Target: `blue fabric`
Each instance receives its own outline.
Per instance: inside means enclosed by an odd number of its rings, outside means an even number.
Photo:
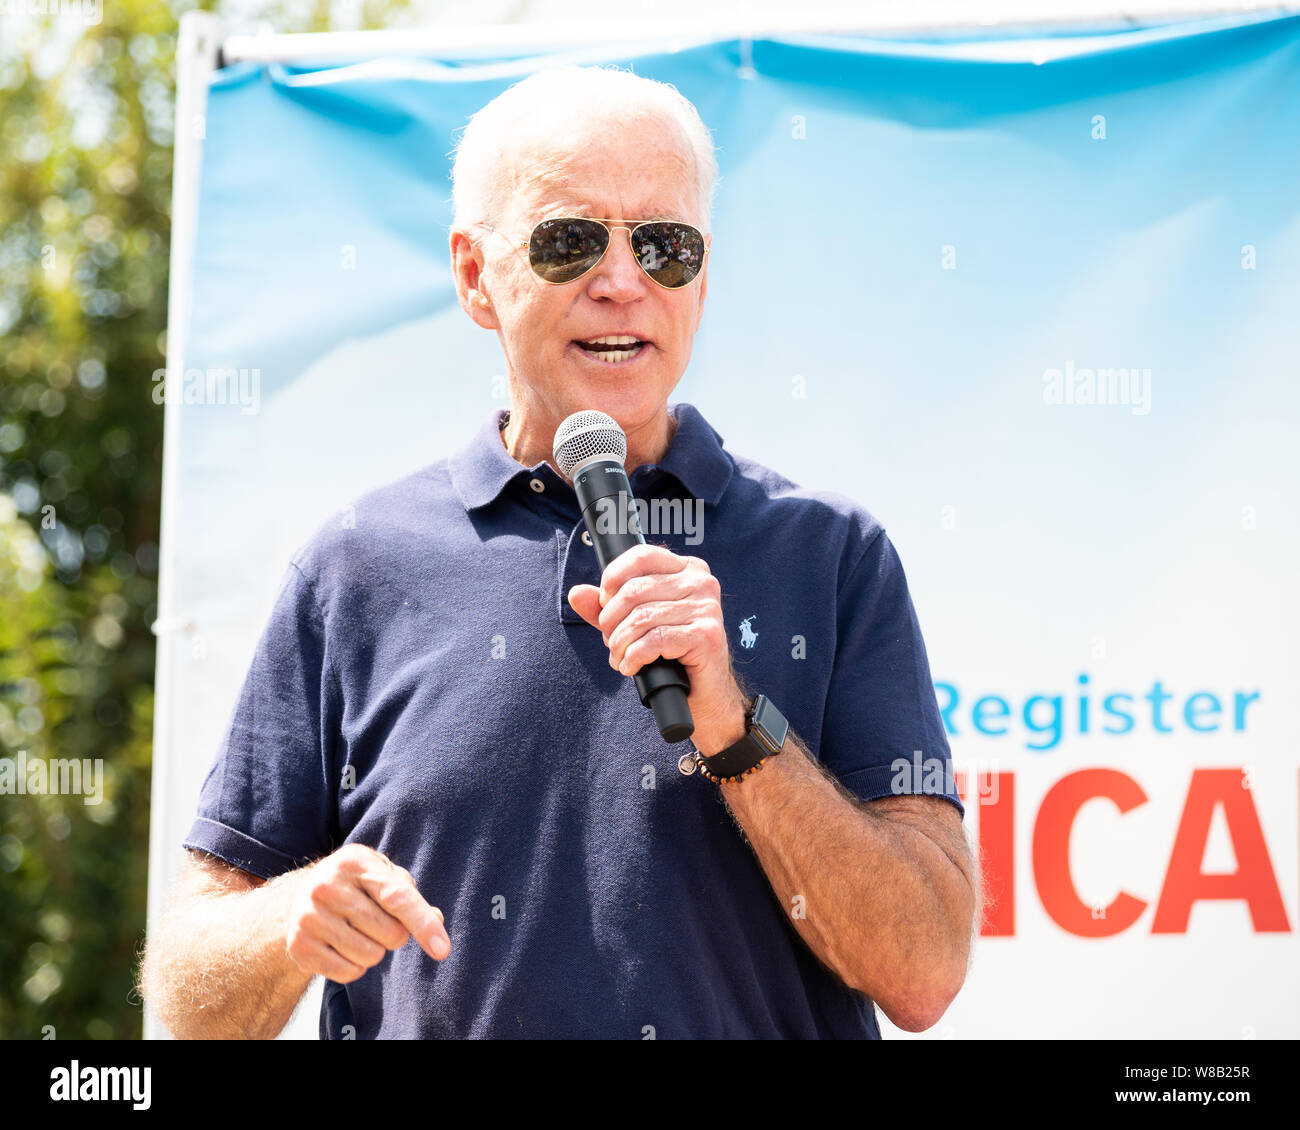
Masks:
[[[564,599],[571,586],[600,580],[572,489],[547,463],[527,469],[508,456],[499,433],[507,413],[499,409],[457,454],[362,498],[297,554],[259,645],[186,843],[261,877],[273,877],[352,841],[371,845],[411,871],[423,895],[445,913],[453,950],[440,965],[410,942],[351,985],[326,985],[321,1036],[394,1037],[643,1037],[652,1026],[656,1037],[879,1037],[873,1005],[825,970],[798,937],[713,785],[675,768],[687,744],[664,744],[629,680],[610,668],[600,633],[577,617]],[[701,541],[688,545],[689,530],[661,532],[650,540],[705,559],[719,581],[736,670],[749,691],[769,694],[808,748],[863,800],[890,794],[896,757],[950,759],[920,632],[898,555],[877,520],[847,497],[799,488],[780,475],[728,450],[698,410],[685,403],[670,406],[678,425],[661,465],[636,468],[629,478],[638,498],[705,500]],[[926,786],[921,777],[904,777],[909,792]]]

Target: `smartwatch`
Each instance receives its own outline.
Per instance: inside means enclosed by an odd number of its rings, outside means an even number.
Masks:
[[[741,739],[718,753],[707,758],[697,750],[683,756],[679,761],[679,770],[687,776],[698,768],[702,775],[714,783],[736,780],[756,770],[763,761],[780,753],[784,745],[789,727],[788,721],[770,699],[760,693],[746,715],[746,733]]]

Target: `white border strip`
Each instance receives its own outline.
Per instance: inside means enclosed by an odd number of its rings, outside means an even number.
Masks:
[[[160,918],[171,882],[178,835],[173,835],[174,805],[170,787],[173,760],[185,753],[176,742],[176,665],[184,640],[177,635],[194,626],[176,614],[176,526],[180,485],[181,398],[169,396],[164,401],[164,427],[157,618],[152,628],[157,638],[148,881],[148,926],[150,933]],[[181,16],[176,52],[177,92],[173,137],[174,153],[166,360],[168,376],[183,372],[191,294],[199,189],[209,78],[215,68],[222,35],[221,21],[212,13],[194,10]],[[146,1007],[144,1019],[144,1038],[164,1038],[168,1035]]]
[[[1135,28],[1153,23],[1247,14],[1294,14],[1300,11],[1300,3],[1263,4],[1249,0],[1182,0],[1178,2],[1133,0],[1118,10],[1112,0],[1068,0],[1045,10],[1041,0],[1003,0],[995,5],[981,5],[982,13],[973,16],[970,0],[932,0],[928,3],[881,4],[810,14],[689,21],[671,19],[598,23],[573,21],[294,34],[231,35],[221,47],[224,63],[352,60],[377,57],[512,51],[541,52],[624,42],[665,42],[671,47],[736,38],[749,39],[799,35],[899,35],[907,33],[958,34],[990,29],[1048,29],[1074,25],[1131,23]]]

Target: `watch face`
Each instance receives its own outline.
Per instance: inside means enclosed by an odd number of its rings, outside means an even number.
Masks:
[[[756,738],[761,742],[774,754],[779,752],[784,745],[788,730],[788,722],[778,709],[765,696],[760,695],[756,700],[752,718],[752,731]]]

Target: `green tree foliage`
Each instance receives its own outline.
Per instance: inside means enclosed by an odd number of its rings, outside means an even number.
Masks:
[[[97,25],[69,13],[36,18],[13,30],[0,65],[0,442],[0,562],[0,755],[99,760],[106,778],[102,803],[87,806],[82,796],[0,796],[0,1036],[125,1037],[140,1034],[140,1008],[132,999],[133,962],[144,922],[154,651],[151,630],[155,603],[162,416],[150,399],[151,373],[163,365],[170,194],[172,74],[176,19],[165,5],[148,0],[110,1]]]

